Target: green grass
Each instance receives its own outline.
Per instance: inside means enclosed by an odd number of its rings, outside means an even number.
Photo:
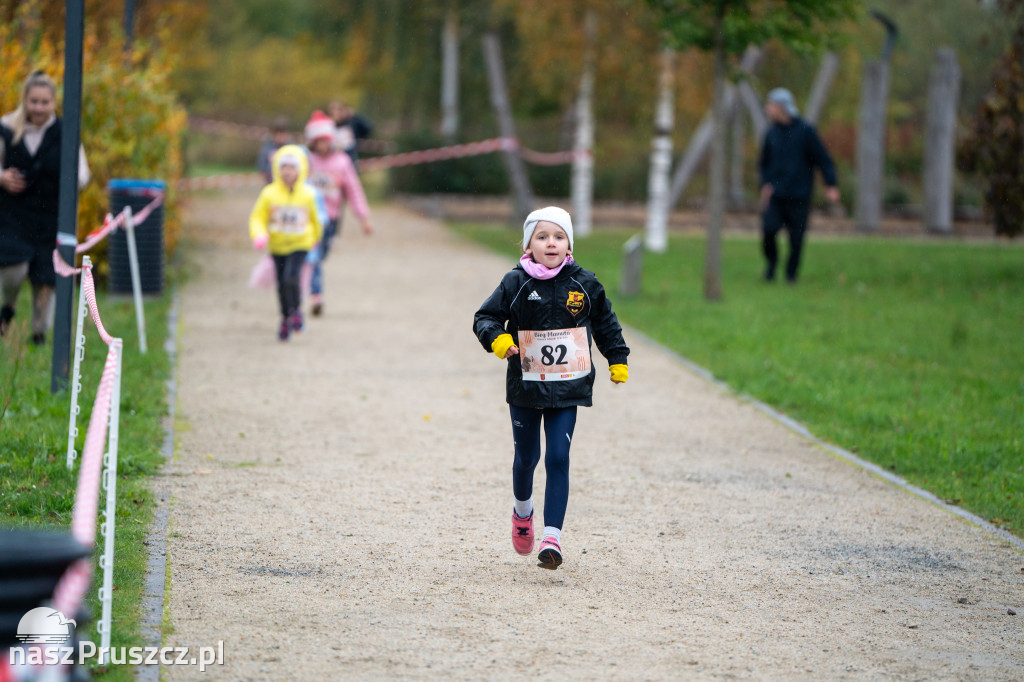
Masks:
[[[188,170],[187,177],[195,178],[206,177],[221,175],[229,175],[251,173],[259,172],[254,164],[246,166],[234,164],[210,163],[194,164]]]
[[[616,295],[621,272],[621,247],[629,232],[606,230],[577,242],[576,256],[583,267],[596,272],[610,294],[620,319],[706,368],[737,391],[754,396],[807,425],[816,435],[889,469],[912,482],[1019,535],[1024,531],[1024,355],[1021,351],[1021,333],[1024,328],[1024,250],[1015,245],[971,244],[934,240],[834,239],[810,236],[799,285],[767,284],[758,279],[763,268],[757,240],[738,237],[725,239],[723,265],[724,301],[710,304],[702,298],[704,239],[696,236],[672,236],[667,254],[645,254],[643,294],[630,300]],[[491,225],[457,225],[453,230],[510,256],[510,267],[518,253],[518,233]]]
[[[140,355],[133,304],[129,298],[108,299],[100,282],[97,302],[106,330],[124,340],[120,411],[112,634],[113,646],[145,646],[138,629],[147,558],[146,538],[155,504],[147,480],[162,466],[163,419],[166,414],[166,381],[171,370],[163,345],[167,335],[168,296],[145,299],[148,354]],[[51,395],[52,332],[47,335],[47,346],[37,347],[28,344],[31,303],[27,285],[20,298],[13,329],[0,342],[0,412],[7,406],[0,421],[0,526],[45,528],[69,532],[80,460],[70,472],[66,466],[70,397],[68,390]],[[82,368],[82,386],[76,448],[80,455],[107,350],[90,319],[85,325],[87,342]],[[97,568],[87,602],[94,618],[83,631],[98,646],[101,639],[94,629],[102,613],[95,595],[102,577]],[[102,679],[132,680],[131,666],[112,666]],[[100,490],[100,519],[105,508],[105,492]],[[102,553],[102,537],[97,534],[96,558]],[[77,306],[78,294],[76,286],[72,305]]]

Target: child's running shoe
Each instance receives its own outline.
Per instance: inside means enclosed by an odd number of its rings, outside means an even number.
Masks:
[[[532,553],[534,546],[534,539],[533,516],[532,512],[527,518],[520,518],[514,510],[512,520],[513,527],[512,534],[512,540],[513,546],[516,552],[523,555],[527,555]]]
[[[290,333],[290,326],[288,318],[283,318],[279,328],[278,339],[283,342],[288,341]]]
[[[294,311],[289,318],[289,323],[291,331],[296,332],[302,332],[304,327],[303,318],[301,311]]]
[[[538,553],[539,567],[554,570],[562,563],[562,555],[559,543],[552,537],[545,537],[541,542]]]
[[[311,307],[311,312],[314,317],[318,317],[321,316],[323,308],[323,301],[322,294],[313,294],[311,297],[312,306]]]

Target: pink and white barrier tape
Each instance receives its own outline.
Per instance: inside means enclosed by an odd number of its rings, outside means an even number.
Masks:
[[[54,609],[72,618],[83,602],[90,586],[93,571],[91,559],[86,558],[77,561],[68,567],[60,579],[55,589],[52,600]]]
[[[76,268],[66,263],[60,255],[58,249],[55,249],[52,254],[54,269],[57,275],[64,277],[69,277],[81,273],[82,268]]]
[[[261,186],[267,183],[263,173],[252,172],[253,173],[228,174],[213,176],[189,178],[182,178],[178,183],[178,188],[183,191],[191,191],[207,189],[218,189]]]
[[[197,117],[189,117],[189,126],[196,131],[214,135],[222,135],[254,140],[260,140],[265,139],[271,135],[271,131],[268,127],[240,124]],[[369,153],[385,153],[394,149],[394,143],[388,140],[366,139],[358,139],[357,148],[361,151]]]
[[[86,240],[75,246],[75,253],[79,254],[88,251],[108,236],[115,229],[124,228],[125,218],[125,213],[121,212],[116,218],[109,213],[105,216],[103,225],[87,235]],[[76,268],[66,263],[60,255],[59,250],[55,249],[52,256],[55,272],[62,277],[69,277],[81,272],[81,268]],[[137,213],[133,213],[133,224],[137,225],[144,221],[163,201],[164,197],[162,193],[156,193],[154,199]]]
[[[122,340],[110,336],[103,327],[96,304],[94,283],[90,267],[84,267],[82,283],[90,311],[101,337],[108,346],[108,352],[93,407],[83,449],[71,525],[72,538],[85,546],[92,547],[95,543],[99,496],[107,434],[112,404],[113,389],[117,376],[118,361],[122,347]],[[77,612],[84,600],[90,585],[93,571],[91,559],[82,559],[69,566],[56,586],[53,598],[54,608],[64,614],[73,614]]]
[[[513,138],[493,138],[482,141],[403,153],[360,160],[360,170],[374,170],[384,168],[398,167],[491,153],[505,149],[514,149],[518,146]]]
[[[106,342],[110,345],[94,404],[83,448],[82,460],[72,517],[72,536],[78,541],[87,546],[92,546],[95,540],[99,490],[111,403],[111,398],[116,372],[117,351],[114,347],[113,338]]]
[[[569,151],[546,153],[528,149],[520,146],[517,138],[492,138],[482,141],[383,156],[360,159],[360,169],[365,171],[407,166],[510,150],[517,150],[524,160],[535,165],[562,165],[570,163],[579,155],[590,156],[590,151],[580,153]],[[183,190],[219,189],[258,186],[267,182],[261,173],[244,173],[192,178],[185,178],[179,181],[178,187]]]
[[[103,225],[90,233],[84,242],[76,246],[76,253],[82,253],[89,250],[116,229],[124,227],[125,213],[121,211],[116,218],[108,213],[104,220]],[[143,222],[163,201],[163,194],[157,194],[152,201],[133,215],[133,224],[137,225]]]
[[[92,274],[91,267],[86,267],[82,269],[83,275],[82,285],[84,289],[89,310],[100,336],[109,347],[115,340],[104,328],[97,306],[94,280]],[[101,392],[102,390],[102,380],[101,382]]]

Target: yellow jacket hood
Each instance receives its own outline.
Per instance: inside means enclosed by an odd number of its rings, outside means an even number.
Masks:
[[[280,170],[280,166],[283,160],[293,161],[297,164],[299,172],[296,185],[302,185],[307,179],[309,172],[309,165],[306,151],[302,147],[292,144],[283,146],[275,152],[272,161],[272,174],[274,182],[281,182]]]

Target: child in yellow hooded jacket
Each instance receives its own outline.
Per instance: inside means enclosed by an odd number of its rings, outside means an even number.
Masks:
[[[287,341],[291,332],[301,331],[303,327],[300,284],[301,269],[308,253],[321,240],[322,228],[318,215],[314,190],[305,183],[308,172],[308,162],[305,151],[297,145],[286,145],[277,151],[272,160],[273,181],[263,188],[250,215],[249,229],[254,248],[261,250],[268,248],[274,262],[282,320],[279,329],[278,339]]]

